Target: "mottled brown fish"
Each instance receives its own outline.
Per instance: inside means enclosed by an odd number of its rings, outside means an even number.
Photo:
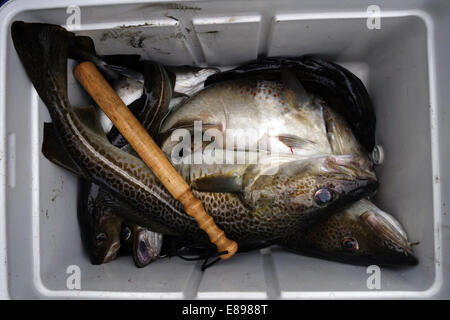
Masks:
[[[419,262],[412,251],[412,243],[408,241],[407,235],[400,223],[393,217],[380,209],[368,200],[361,200],[339,211],[320,222],[311,226],[303,233],[294,233],[277,243],[300,253],[347,263],[357,264],[398,265],[415,265]]]
[[[403,265],[414,265],[418,263],[412,249],[412,243],[408,241],[406,233],[400,223],[391,215],[381,210],[368,200],[362,199],[339,210],[311,225],[302,232],[295,232],[284,238],[264,245],[278,244],[293,250],[299,253],[354,264]],[[216,190],[223,189],[231,192],[241,190],[247,165],[229,165],[181,164],[177,165],[187,178],[193,188],[199,190]],[[355,155],[356,162],[355,167],[366,168],[368,172],[372,171],[372,165],[367,157],[367,151],[357,140],[344,117],[334,109],[326,107],[322,109],[324,121],[326,125],[326,134],[331,152],[336,155]],[[171,115],[177,121],[183,117],[185,129],[188,121],[199,120],[207,114],[202,104],[192,106],[189,114],[185,109],[183,115],[175,114]],[[366,110],[367,114],[358,115],[359,119],[371,120],[371,103],[360,107],[360,110]],[[232,122],[228,117],[208,117],[207,123],[223,124],[227,121]],[[298,157],[278,154],[284,159],[277,159],[283,162],[298,161]],[[271,75],[259,70],[257,74],[260,80],[267,81]],[[364,132],[367,141],[374,141],[373,130]],[[251,117],[252,123],[258,125],[258,115]],[[222,89],[233,82],[228,81],[221,88],[216,85],[215,90]],[[199,94],[199,101],[209,103]],[[234,109],[238,117],[243,115]],[[214,78],[221,78],[221,74],[217,74]],[[268,162],[273,166],[273,159]],[[225,79],[230,74],[224,74]],[[327,196],[327,191],[322,193]],[[240,90],[239,86],[234,89]]]
[[[89,255],[91,263],[95,265],[106,263],[115,259],[120,247],[120,232],[123,222],[123,218],[115,213],[105,202],[110,195],[96,185],[84,180],[80,181],[78,210],[77,211],[82,241]]]
[[[120,208],[111,209],[105,205],[105,198],[110,196],[106,191],[94,183],[88,182],[81,178],[78,211],[82,240],[86,245],[92,264],[99,264],[111,261],[117,256],[120,246],[119,234],[123,235],[128,233],[127,238],[123,240],[137,267],[143,267],[149,264],[155,257],[155,252],[159,253],[162,242],[162,236],[147,229],[126,221],[115,211],[120,211]],[[149,133],[154,135],[161,121],[167,112],[172,91],[168,76],[163,66],[150,61],[139,61],[139,56],[127,55],[105,56],[101,58],[96,55],[94,45],[90,44],[88,53],[79,45],[76,50],[78,59],[92,61],[99,67],[112,84],[117,93]],[[129,152],[133,152],[123,137],[113,126],[107,136],[113,145]],[[126,68],[136,73],[141,72],[143,84],[133,85],[136,81],[117,74],[106,61],[114,63],[114,68]],[[48,155],[58,147],[51,143],[53,134],[48,134],[47,127],[43,147],[43,152],[50,161],[55,160]]]
[[[208,241],[206,235],[197,225],[194,219],[187,215],[178,201],[174,200],[141,160],[124,151],[112,146],[103,134],[98,130],[99,126],[92,108],[76,108],[70,105],[67,95],[67,57],[73,35],[60,27],[51,25],[14,22],[12,26],[13,42],[27,73],[41,98],[49,110],[58,139],[75,163],[81,175],[96,183],[135,210],[121,212],[127,219],[139,225],[151,228],[162,233],[185,234]],[[365,170],[363,176],[358,176],[360,169],[352,167],[352,163],[345,161],[339,164],[334,156],[327,156],[318,164],[301,163],[292,169],[287,168],[278,180],[274,180],[275,185],[284,187],[277,191],[273,185],[265,185],[265,178],[255,185],[257,189],[245,189],[240,193],[214,192],[195,192],[195,196],[200,199],[219,227],[223,229],[229,238],[238,241],[258,241],[281,237],[291,232],[305,228],[314,218],[324,215],[331,206],[338,207],[361,198],[376,189],[377,183],[373,176],[367,176]],[[250,190],[257,190],[257,196],[253,197]],[[283,204],[278,199],[290,200]]]
[[[212,85],[199,92],[181,105],[166,118],[161,127],[160,138],[163,151],[170,155],[174,147],[179,142],[169,138],[175,130],[188,130],[194,138],[195,121],[201,121],[203,140],[212,140],[208,135],[220,133],[220,139],[215,139],[216,148],[223,148],[241,151],[269,151],[273,153],[282,153],[306,155],[322,153],[331,155],[322,109],[327,106],[319,97],[311,97],[312,101],[298,103],[297,99],[302,99],[284,85],[266,81],[258,81],[236,80]],[[210,131],[215,128],[215,132]]]

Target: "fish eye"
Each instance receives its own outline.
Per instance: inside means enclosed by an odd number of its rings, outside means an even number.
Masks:
[[[107,237],[105,233],[101,233],[97,234],[95,239],[96,239],[97,242],[104,242],[102,241],[106,240]]]
[[[317,204],[322,205],[326,204],[332,201],[333,199],[333,194],[331,190],[327,188],[321,188],[316,191],[314,195],[314,199]]]
[[[358,243],[354,238],[350,237],[345,237],[342,242],[343,248],[349,251],[355,251],[359,249]]]
[[[131,230],[127,227],[126,227],[122,229],[121,234],[121,238],[124,240],[128,240],[130,238],[131,234]]]

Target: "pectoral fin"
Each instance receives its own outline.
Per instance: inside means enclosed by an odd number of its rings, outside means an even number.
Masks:
[[[285,134],[281,135],[278,135],[277,138],[284,144],[292,149],[294,149],[299,148],[297,149],[303,148],[308,145],[315,144],[313,141],[296,136],[294,135]]]
[[[191,184],[191,188],[203,192],[237,192],[241,191],[242,187],[242,176],[230,176],[210,175],[212,176],[202,177],[194,180]]]
[[[246,164],[197,164],[192,163],[188,164],[180,164],[174,165],[186,180],[192,189],[202,192],[240,192],[242,189],[242,178],[247,166]]]

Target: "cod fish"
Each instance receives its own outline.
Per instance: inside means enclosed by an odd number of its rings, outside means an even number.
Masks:
[[[187,155],[208,149],[243,151],[283,155],[293,155],[303,157],[341,155],[332,147],[339,144],[346,144],[353,147],[346,149],[346,156],[352,156],[351,160],[343,160],[342,164],[349,161],[353,162],[350,166],[357,166],[360,173],[374,176],[373,168],[366,150],[357,140],[345,119],[331,108],[322,98],[308,92],[290,70],[283,70],[283,84],[264,80],[233,80],[220,82],[210,85],[190,98],[176,110],[167,116],[162,124],[158,139],[162,149],[172,161],[178,162]]]
[[[110,195],[106,193],[97,185],[80,179],[78,207],[77,213],[79,222],[82,241],[89,255],[91,263],[95,265],[106,263],[115,259],[120,247],[120,233],[123,221],[123,218],[115,213],[105,202]]]
[[[399,222],[392,216],[378,208],[370,200],[362,199],[312,224],[302,232],[293,233],[283,239],[264,243],[265,246],[277,244],[290,249],[298,253],[354,264],[405,265],[416,265],[418,261],[413,252],[412,247],[413,243],[409,242],[405,231]],[[223,189],[231,192],[240,190],[245,169],[245,165],[212,165],[180,164],[178,169],[182,171],[193,189],[200,190]],[[326,132],[331,152],[336,155],[357,155],[363,160],[366,156],[368,151],[357,140],[344,117],[334,108],[326,108],[322,110],[326,126]],[[278,63],[276,72],[272,71],[273,66],[263,66],[250,76],[262,81],[277,80],[280,76],[280,67]],[[246,66],[238,68],[231,72],[213,75],[210,79],[209,83],[223,82],[248,76],[248,73],[239,74]],[[372,119],[371,103],[363,100],[357,103],[365,103],[362,107],[354,106],[367,113],[358,115],[362,119]],[[367,141],[375,141],[374,131],[364,132]],[[283,154],[283,162],[295,161],[297,157]],[[373,169],[370,162],[364,160],[359,166]],[[188,116],[192,119],[200,119],[206,113],[200,113],[201,117],[193,113]],[[325,83],[325,75],[321,75],[321,81]],[[363,86],[359,91],[365,92]],[[273,160],[268,163],[273,165]]]
[[[136,55],[114,55],[98,57],[95,51],[95,47],[91,38],[77,36],[70,56],[80,62],[88,60],[94,63],[113,86],[119,95],[129,106],[131,110],[141,121],[145,127],[150,131],[153,123],[159,123],[167,112],[167,108],[172,89],[169,83],[167,74],[162,66],[149,61],[139,62],[140,56]],[[112,197],[109,193],[94,183],[89,182],[81,177],[78,206],[78,217],[83,243],[89,255],[92,264],[96,265],[109,262],[116,258],[120,248],[121,236],[125,228],[133,230],[127,238],[125,242],[132,257],[138,267],[143,267],[152,261],[154,254],[160,250],[162,238],[142,227],[127,222],[116,212],[118,208],[111,208],[106,204]],[[76,174],[79,174],[72,160],[63,150],[59,144],[52,124],[44,124],[44,142],[41,150],[47,159],[72,171]],[[114,70],[142,70],[143,74],[142,79],[143,85],[136,85],[136,80],[126,78]],[[127,143],[114,126],[109,132],[108,139],[116,146],[124,149]],[[119,69],[123,66],[127,69]]]
[[[81,236],[84,245],[89,255],[91,263],[95,265],[103,264],[111,261],[116,258],[123,242],[131,255],[136,266],[142,268],[158,258],[162,245],[162,234],[156,233],[127,221],[120,215],[120,211],[125,209],[119,206],[111,206],[110,203],[116,201],[111,195],[97,185],[80,179],[78,214]]]
[[[324,220],[311,226],[303,233],[294,233],[276,243],[299,253],[354,264],[374,264],[391,266],[402,265],[416,265],[418,261],[413,252],[412,247],[413,243],[409,242],[405,231],[399,222],[391,215],[381,210],[370,201],[362,199],[331,215]]]
[[[120,247],[120,241],[119,234],[129,233],[124,241],[137,267],[144,267],[155,259],[155,253],[159,253],[161,245],[162,237],[140,226],[127,222],[111,208],[105,205],[105,197],[111,197],[107,192],[94,183],[88,183],[81,179],[82,190],[78,210],[78,215],[82,232],[82,238],[85,242],[93,264],[99,264],[109,262],[116,257]],[[116,81],[114,88],[125,103],[128,99],[129,108],[151,134],[153,127],[157,127],[167,111],[170,98],[172,92],[167,73],[161,65],[148,61],[139,62],[139,57],[124,55],[97,57],[93,43],[90,47],[90,52],[83,51],[81,46],[77,46],[77,55],[83,59],[94,62],[104,74],[109,81]],[[143,72],[143,89],[135,86],[130,85],[129,81],[109,69],[111,65],[104,61],[113,62],[116,69],[121,67],[132,68]],[[123,137],[114,126],[108,133],[108,138],[114,146],[133,152]],[[43,134],[51,138],[44,139],[43,152],[51,162],[54,158],[47,156],[56,148],[54,144],[50,144],[52,134],[47,132]],[[130,100],[129,97],[135,97],[134,101]],[[142,96],[136,96],[137,92]]]
[[[274,57],[261,59],[256,62],[240,66],[232,70],[211,75],[205,82],[205,86],[224,81],[246,78],[247,79],[280,82],[283,78],[282,74],[284,69],[292,71],[307,91],[322,97],[331,108],[343,116],[350,126],[357,139],[368,152],[372,151],[375,144],[375,133],[376,121],[375,112],[367,90],[359,78],[348,70],[336,64],[311,55],[305,55],[297,58],[280,58]]]
[[[81,62],[87,60],[93,62],[114,87],[120,97],[128,104],[130,109],[146,128],[151,132],[153,123],[159,124],[166,113],[172,91],[167,73],[161,65],[148,61],[139,61],[140,57],[136,55],[115,55],[99,57],[96,53],[94,45],[91,38],[76,36],[73,47],[70,51],[71,57]],[[100,264],[110,262],[116,257],[120,247],[120,235],[124,219],[111,208],[105,205],[105,198],[112,198],[109,193],[94,183],[90,183],[81,178],[80,185],[81,185],[78,209],[78,216],[82,239],[93,264]],[[58,142],[55,138],[56,134],[51,124],[44,124],[44,142],[42,148],[42,152],[49,160],[79,174],[71,158],[62,151],[64,147],[58,146]],[[143,257],[151,256],[160,244],[150,242],[156,247],[149,247],[148,238],[141,236],[146,233],[143,228],[133,224],[133,231],[139,228],[140,232],[133,232],[127,242],[133,242],[145,241],[144,245],[127,246],[137,266],[141,268],[152,261]],[[108,138],[114,146],[125,149],[127,142],[114,126],[108,133]],[[134,77],[141,72],[143,84],[136,85],[137,81],[123,76],[115,70],[134,72]]]
[[[170,84],[169,77],[164,67],[157,63],[149,61],[143,61],[138,63],[134,70],[142,71],[143,77],[144,89],[141,97],[128,106],[132,112],[151,136],[155,136],[162,120],[167,113],[172,94],[172,85]],[[163,241],[162,234],[151,231],[134,223],[125,220],[121,227],[121,238],[132,257],[135,264],[138,268],[144,267],[153,261],[159,258]],[[108,134],[108,138],[114,146],[119,147],[123,150],[138,157],[137,155],[122,135],[118,131],[114,125]],[[122,98],[123,94],[128,95],[129,93],[122,90],[118,90],[118,95]],[[122,62],[118,61],[114,65],[122,66]]]
[[[312,103],[300,101],[303,97],[290,92],[286,86],[266,81],[234,80],[236,81],[224,82],[207,87],[189,99],[167,117],[162,124],[159,140],[165,153],[170,154],[179,141],[168,139],[177,130],[187,130],[192,138],[196,136],[195,121],[201,121],[200,139],[204,141],[214,141],[217,149],[230,149],[238,151],[264,151],[273,153],[300,154],[305,156],[313,154],[331,154],[326,133],[326,126],[322,111],[324,104],[318,97],[314,97]],[[198,151],[203,145],[196,147],[194,142],[193,151]],[[213,139],[210,133],[211,129],[215,129]]]
[[[194,219],[186,214],[181,204],[173,198],[140,159],[110,144],[103,132],[98,130],[99,124],[91,107],[78,108],[71,105],[67,96],[67,57],[74,35],[61,27],[53,25],[26,23],[17,21],[12,24],[12,36],[15,48],[27,73],[39,95],[47,107],[53,122],[57,138],[72,159],[80,175],[97,184],[117,199],[133,208],[133,212],[123,211],[122,215],[128,220],[157,232],[165,233],[164,229],[176,235],[186,234],[209,242],[207,236],[198,226]],[[313,217],[325,214],[330,206],[339,207],[361,198],[374,191],[377,186],[376,180],[365,172],[360,175],[360,170],[347,161],[337,161],[336,157],[328,156],[318,165],[306,164],[293,170],[294,175],[285,176],[266,189],[264,183],[259,184],[260,194],[267,190],[264,196],[247,203],[246,199],[252,198],[242,193],[194,192],[195,196],[200,199],[219,227],[223,229],[228,237],[236,241],[266,240],[272,238],[279,238],[295,230],[304,228]],[[289,199],[288,203],[278,203],[277,213],[273,215],[271,199]],[[275,188],[283,185],[281,191]],[[252,166],[253,171],[258,169]]]
[[[277,81],[281,79],[282,67],[289,67],[309,90],[325,94],[325,98],[334,108],[324,109],[328,139],[333,155],[359,154],[362,160],[366,151],[371,149],[375,140],[374,121],[374,112],[367,93],[362,83],[353,75],[342,67],[311,56],[305,56],[295,60],[277,59],[273,58],[239,67],[233,70],[211,76],[205,83],[210,84],[246,77],[253,79]],[[369,200],[362,199],[334,213],[309,227],[302,233],[295,233],[275,243],[301,253],[342,262],[358,264],[401,265],[414,265],[418,262],[412,251],[412,243],[408,241],[407,234],[399,222],[391,215],[381,210]],[[366,148],[356,139],[350,127],[357,131],[356,135],[364,140]],[[190,176],[199,177],[199,169],[194,167]],[[192,184],[202,184],[202,178],[196,178]],[[335,97],[330,101],[331,90],[335,90]],[[213,175],[213,167],[206,174]],[[227,172],[228,176],[233,176],[234,172]],[[340,78],[347,81],[336,81]],[[342,103],[347,99],[347,105]],[[352,121],[353,126],[347,124]]]

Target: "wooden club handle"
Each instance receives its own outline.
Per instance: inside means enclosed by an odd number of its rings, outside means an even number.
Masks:
[[[98,105],[105,113],[133,148],[170,193],[176,199],[182,203],[186,212],[196,220],[200,228],[208,234],[210,241],[216,245],[219,252],[228,251],[228,253],[220,256],[221,259],[228,259],[236,253],[238,246],[236,242],[228,239],[223,230],[217,227],[212,217],[207,214],[201,202],[192,193],[189,186],[183,178],[176,170],[158,146],[104,78],[92,62],[81,62],[74,70],[74,75]]]

